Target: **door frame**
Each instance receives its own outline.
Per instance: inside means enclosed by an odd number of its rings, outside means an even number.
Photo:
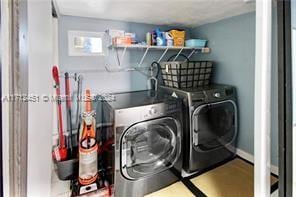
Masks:
[[[256,0],[256,37],[255,60],[255,77],[254,112],[254,197],[269,196],[270,194],[270,169],[271,163],[270,159],[271,155],[271,148],[270,144],[271,138],[270,132],[271,128],[271,71],[272,68],[271,63],[272,53],[271,55],[272,32],[272,0]]]
[[[3,149],[0,145],[0,162],[1,160],[0,167],[0,177],[1,175],[0,182],[0,195],[3,196],[3,177]],[[2,143],[3,145],[2,132],[3,132],[2,125],[2,101],[0,104],[0,128],[1,126],[0,135],[0,140],[2,146]],[[0,44],[2,41],[2,19],[1,15],[2,11],[1,10],[2,6],[0,2]],[[1,59],[0,64],[0,89],[2,90],[2,58],[1,54],[3,53],[1,50],[0,55]],[[0,98],[2,98],[2,92],[1,90],[0,93]]]
[[[293,179],[292,176],[293,158],[292,149],[293,137],[292,133],[293,129],[292,112],[292,64],[291,41],[291,0],[278,0],[277,3],[278,36],[278,92],[279,96],[278,105],[279,135],[279,196],[292,196],[292,183]]]
[[[27,14],[27,0],[1,0],[1,25],[3,25],[1,30],[3,43],[1,44],[3,54],[1,54],[2,68],[1,79],[2,77],[2,86],[1,93],[4,99],[2,103],[3,110],[2,113],[3,123],[2,128],[3,142],[2,146],[3,150],[3,162],[4,184],[4,196],[27,196],[27,151],[28,115],[28,103],[21,100],[19,95],[28,95],[28,42],[27,23],[28,19]]]

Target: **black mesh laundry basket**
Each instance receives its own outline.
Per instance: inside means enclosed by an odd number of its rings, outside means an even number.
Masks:
[[[213,62],[211,61],[190,61],[186,60],[188,61],[175,61],[161,62],[160,64],[162,76],[164,83],[165,86],[177,88],[189,88],[205,86],[210,84],[211,77],[213,68]]]

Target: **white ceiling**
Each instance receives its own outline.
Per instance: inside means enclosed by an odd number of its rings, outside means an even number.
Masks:
[[[255,0],[54,0],[59,14],[64,15],[88,17],[106,19],[152,24],[161,25],[176,25],[192,27],[216,21],[233,16],[249,12],[255,10]]]

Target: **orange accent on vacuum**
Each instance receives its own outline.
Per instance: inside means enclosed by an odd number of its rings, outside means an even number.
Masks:
[[[85,111],[83,115],[83,122],[82,122],[80,131],[82,132],[81,137],[79,141],[79,176],[78,180],[81,185],[88,185],[94,183],[97,179],[99,175],[98,174],[98,166],[97,168],[98,160],[98,153],[99,145],[98,145],[96,140],[95,123],[95,114],[92,110],[90,92],[89,90],[86,90]]]

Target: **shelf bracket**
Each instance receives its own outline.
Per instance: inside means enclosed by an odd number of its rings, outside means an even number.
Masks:
[[[173,60],[173,61],[177,61],[176,60],[179,56],[183,50],[184,49],[183,46]]]
[[[140,64],[139,62],[138,66],[141,66],[150,48],[151,47],[147,47],[147,48],[144,54],[143,53],[143,57],[141,59]]]
[[[160,62],[163,58],[167,52],[169,48],[167,47],[157,62],[160,63]]]
[[[196,51],[194,48],[191,53],[188,55],[188,60]]]
[[[119,66],[120,68],[121,64],[119,57],[118,50],[116,48],[112,48],[112,49],[116,54],[115,61],[116,59],[117,65],[118,66]]]
[[[127,48],[126,46],[125,46],[119,61],[120,61],[121,65],[122,64],[124,59]]]
[[[114,69],[110,69],[110,67],[106,66],[105,67],[105,71],[109,72],[110,73],[123,72],[127,72],[134,71],[137,69],[133,68],[130,68],[118,67]]]

